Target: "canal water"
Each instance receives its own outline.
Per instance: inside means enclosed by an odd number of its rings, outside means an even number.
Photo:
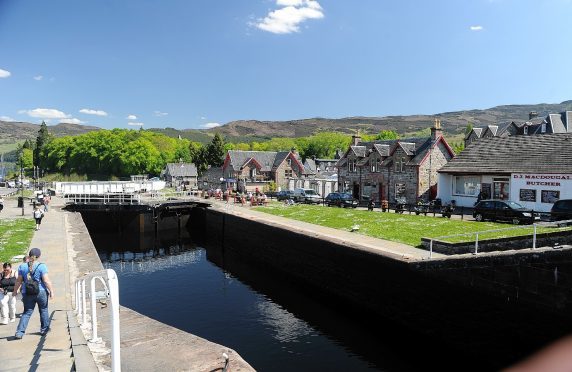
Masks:
[[[214,263],[209,257],[219,255],[215,248],[194,244],[185,230],[180,238],[177,233],[162,233],[159,241],[151,237],[93,233],[92,237],[104,266],[115,270],[119,276],[121,304],[156,320],[236,350],[246,361],[259,371],[368,371],[372,370],[395,371],[424,370],[432,367],[441,370],[457,369],[460,365],[454,353],[443,354],[443,345],[435,345],[406,330],[396,328],[391,322],[350,309],[342,304],[332,303],[288,280],[237,262]]]

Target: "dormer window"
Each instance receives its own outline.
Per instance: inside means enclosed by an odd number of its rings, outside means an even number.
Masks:
[[[524,126],[523,130],[525,135],[528,135],[529,129],[528,131],[528,126]]]
[[[397,158],[395,162],[395,171],[396,173],[400,173],[404,172],[406,160],[405,156],[400,158]]]
[[[289,158],[287,159],[287,163],[290,167],[291,165],[292,160]]]
[[[356,159],[348,159],[348,172],[352,173],[355,172],[356,172]]]
[[[376,159],[375,158],[371,158],[373,159],[370,159],[370,163],[371,171],[372,173],[376,171],[375,163]]]
[[[546,133],[546,123],[542,123],[541,126],[541,133]]]

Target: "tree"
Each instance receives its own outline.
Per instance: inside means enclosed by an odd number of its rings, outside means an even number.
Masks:
[[[467,125],[465,129],[465,135],[467,135],[471,132],[473,128],[473,124],[471,122],[467,122]]]
[[[34,164],[45,168],[45,158],[43,152],[45,146],[49,143],[50,139],[50,135],[45,121],[43,121],[38,132],[38,136],[36,138],[36,145],[34,150],[34,154],[33,158]]]
[[[207,145],[206,151],[207,163],[212,166],[219,167],[223,165],[225,153],[224,146],[224,140],[222,136],[217,132],[214,137],[210,144]]]
[[[379,133],[375,138],[375,140],[392,140],[399,139],[399,135],[397,132],[390,130],[383,130],[379,132]]]

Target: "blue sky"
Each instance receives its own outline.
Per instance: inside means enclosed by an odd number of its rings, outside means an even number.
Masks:
[[[430,1],[394,0],[136,0],[0,0],[0,120],[58,123],[64,121],[100,126],[104,128],[171,127],[182,129],[211,127],[239,119],[282,120],[322,117],[377,116],[422,114],[490,107],[503,104],[554,103],[572,99],[572,28],[569,23],[572,12],[572,0],[438,0]]]

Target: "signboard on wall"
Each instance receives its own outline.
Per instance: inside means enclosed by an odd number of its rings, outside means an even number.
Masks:
[[[534,189],[520,189],[519,201],[523,201],[536,202],[536,190]]]
[[[541,193],[541,202],[544,203],[553,203],[560,199],[560,191],[554,190],[542,190]]]
[[[538,211],[549,212],[555,200],[572,198],[572,174],[544,173],[516,173],[511,175],[510,188],[512,192],[510,199],[514,201],[519,202],[524,206]]]

